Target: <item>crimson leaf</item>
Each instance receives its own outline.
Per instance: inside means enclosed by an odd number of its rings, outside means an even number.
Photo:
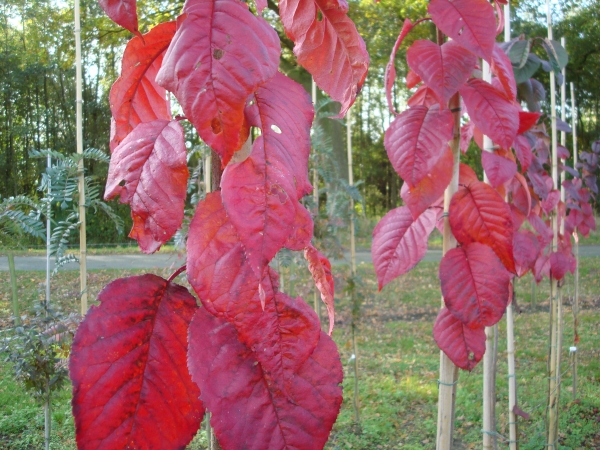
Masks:
[[[348,6],[347,1],[317,0],[280,0],[279,5],[280,16],[286,33],[295,44],[294,51],[298,61],[314,78],[316,84],[332,98],[342,104],[339,117],[343,116],[354,102],[365,80],[369,64],[369,56],[364,42],[351,19],[347,16]]]
[[[159,119],[171,120],[170,108],[165,89],[159,86],[155,81],[156,75],[162,63],[163,56],[175,33],[175,22],[167,22],[158,25],[142,37],[135,37],[127,44],[122,60],[121,75],[113,85],[109,97],[114,124],[114,131],[111,137],[111,151],[140,123],[149,122]]]
[[[157,83],[175,94],[180,103],[187,118],[192,122],[202,139],[218,153],[224,165],[228,163],[233,153],[242,147],[250,131],[244,118],[244,110],[247,98],[257,87],[271,78],[276,72],[279,64],[280,46],[277,34],[263,18],[254,16],[249,10],[246,3],[235,0],[187,0],[179,20],[176,34],[164,57],[163,64],[157,76]]]
[[[515,162],[494,152],[484,151],[482,153],[482,165],[492,187],[496,188],[513,178],[517,171],[517,166]]]
[[[441,110],[436,106],[429,108],[422,106],[415,106],[401,113],[392,123],[385,133],[384,144],[393,167],[403,180],[411,187],[416,186],[432,169],[445,150],[453,132],[453,120],[452,113],[448,110]]]
[[[321,332],[318,344],[311,356],[289,375],[294,380],[289,383],[287,392],[280,391],[258,361],[254,352],[239,342],[236,329],[224,320],[211,315],[203,308],[199,308],[190,327],[190,343],[188,365],[194,381],[200,386],[202,399],[211,413],[211,424],[219,441],[224,448],[238,448],[241,442],[248,449],[281,449],[288,448],[307,449],[323,448],[342,403],[342,391],[339,385],[342,380],[342,368],[335,344],[326,334]]]
[[[198,429],[205,410],[199,399],[200,392],[186,369],[188,327],[197,308],[195,300],[184,287],[173,284],[157,276],[148,274],[113,281],[99,294],[100,305],[92,307],[79,327],[74,339],[69,367],[73,386],[73,408],[78,446],[83,449],[116,448],[151,448],[172,449],[183,448],[190,442]]]
[[[506,149],[510,148],[516,136],[519,125],[518,108],[500,92],[490,84],[480,79],[471,79],[459,90],[462,96],[470,117],[473,122],[483,133],[487,135],[496,143]]]
[[[415,221],[408,207],[404,206],[389,211],[379,222],[373,231],[372,252],[373,262],[377,276],[380,290],[387,284],[398,276],[408,272],[424,257],[427,250],[428,237],[435,226],[436,213],[431,210],[424,211]]]
[[[484,327],[475,327],[473,328],[466,326],[459,320],[451,314],[447,308],[442,308],[439,313],[434,326],[433,331],[434,339],[439,347],[452,361],[457,366],[464,370],[471,371],[483,357],[486,347],[485,343],[486,339]]]
[[[459,44],[485,60],[490,62],[495,42],[495,36],[493,31],[496,27],[496,23],[493,6],[486,0],[433,0],[429,3],[428,11],[437,27]]]
[[[507,98],[511,100],[516,100],[517,88],[514,76],[512,65],[510,59],[498,44],[495,44],[494,47],[490,69],[498,78],[505,92]]]
[[[497,323],[502,317],[509,300],[510,274],[506,271],[501,262],[490,247],[475,242],[463,247],[452,249],[445,254],[440,264],[439,275],[444,302],[449,311],[458,319],[469,327],[491,326]]]
[[[442,107],[446,106],[449,100],[468,79],[477,63],[477,59],[475,55],[454,41],[449,41],[440,46],[428,40],[416,40],[407,51],[407,62],[411,69],[424,81],[426,85],[434,91]]]
[[[104,199],[108,200],[119,195],[121,203],[130,203],[133,226],[129,236],[137,240],[142,251],[146,253],[153,253],[163,244],[169,240],[181,225],[184,213],[183,209],[186,197],[188,172],[184,139],[184,130],[178,121],[158,120],[138,125],[119,145],[112,153]]]
[[[403,25],[400,35],[398,37],[390,55],[389,61],[386,66],[384,79],[385,83],[386,97],[389,109],[391,113],[396,115],[398,114],[394,107],[392,100],[392,92],[395,82],[396,77],[395,60],[396,54],[405,37],[412,30],[413,25],[410,19],[405,19]],[[407,86],[409,89],[417,84],[421,81],[416,81],[414,75],[411,82],[412,86],[409,86],[409,76],[414,72],[410,72],[407,76]]]
[[[141,35],[138,29],[138,20],[136,6],[136,0],[98,0],[101,7],[109,17],[113,21],[130,32],[139,36]]]
[[[532,269],[538,257],[540,250],[539,242],[534,234],[529,230],[522,230],[515,233],[514,238],[514,255],[517,272],[516,272],[519,277],[521,277],[531,269]]]
[[[513,229],[510,209],[499,194],[490,186],[480,181],[474,181],[467,186],[460,187],[456,194],[452,198],[449,209],[449,219],[453,234],[460,243],[464,245],[474,242],[478,242],[487,245],[492,248],[510,272],[515,272],[512,243],[513,239]]]
[[[334,324],[334,280],[331,271],[331,265],[329,261],[324,255],[310,244],[304,251],[304,256],[308,263],[309,270],[317,287],[320,291],[321,297],[327,308],[329,320],[329,336],[332,333]]]

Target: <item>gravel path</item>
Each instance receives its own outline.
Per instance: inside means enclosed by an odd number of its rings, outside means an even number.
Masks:
[[[87,264],[88,270],[109,269],[150,269],[177,268],[185,264],[185,256],[172,253],[159,253],[151,255],[140,254],[126,255],[92,255],[87,257]],[[16,270],[36,270],[43,271],[46,267],[46,258],[41,256],[30,256],[22,257],[16,256],[15,260]],[[580,257],[600,257],[600,245],[593,246],[580,246]],[[372,262],[370,251],[360,249],[357,253],[357,264]],[[439,261],[441,257],[441,250],[429,250],[422,261]],[[0,260],[0,271],[8,271],[8,258],[4,255]],[[78,270],[78,264],[72,263],[65,266],[60,270]],[[343,264],[349,261],[348,254],[346,260],[334,260],[332,264]]]

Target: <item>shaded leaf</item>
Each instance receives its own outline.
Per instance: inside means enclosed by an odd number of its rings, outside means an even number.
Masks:
[[[495,152],[482,151],[482,165],[492,187],[496,188],[499,186],[512,179],[517,172],[517,166],[515,162],[502,156]]]
[[[99,4],[112,21],[134,34],[141,36],[141,35],[138,29],[138,20],[136,6],[136,0],[98,0]]]
[[[509,289],[511,277],[491,248],[486,245],[475,242],[466,246],[452,249],[444,255],[440,264],[439,275],[444,302],[449,311],[458,319],[469,327],[493,326],[502,318],[509,300]]]
[[[452,113],[448,110],[440,110],[436,107],[415,106],[401,113],[392,123],[385,134],[384,144],[393,167],[403,180],[413,187],[417,185],[431,170],[443,153],[452,136],[453,128],[453,120]]]
[[[513,143],[513,147],[515,151],[517,157],[521,165],[521,170],[526,173],[532,161],[533,155],[531,150],[531,146],[528,139],[522,135],[517,135]]]
[[[513,229],[510,209],[499,194],[490,186],[482,182],[478,181],[472,183],[465,187],[461,186],[451,201],[449,209],[449,219],[453,234],[460,243],[464,245],[477,242],[484,244],[492,248],[509,271],[515,272],[512,247],[513,235]]]
[[[140,124],[126,137],[112,153],[104,199],[108,200],[120,195],[120,203],[130,203],[133,226],[129,236],[137,240],[142,252],[153,253],[172,237],[182,223],[187,189],[188,171],[184,138],[184,131],[178,121],[156,120],[151,122]]]
[[[279,64],[280,48],[279,39],[275,31],[265,20],[252,14],[245,3],[234,0],[187,0],[178,21],[177,32],[164,57],[162,66],[157,77],[158,84],[173,92],[179,101],[187,118],[191,121],[202,139],[218,153],[224,166],[228,163],[234,152],[241,148],[247,138],[249,130],[244,117],[244,110],[247,98],[260,85],[275,75]]]
[[[410,108],[421,105],[429,108],[440,102],[434,92],[430,88],[425,85],[421,85],[413,95],[408,99],[407,104]]]
[[[511,100],[516,100],[517,88],[512,66],[510,59],[498,44],[495,43],[490,68],[493,74],[497,76],[500,81],[506,95]]]
[[[431,210],[424,211],[415,221],[408,207],[403,206],[389,211],[379,222],[373,230],[372,256],[380,290],[387,284],[398,276],[408,272],[424,257],[427,250],[428,237],[435,226],[436,213]]]
[[[442,308],[437,317],[433,330],[433,336],[438,346],[451,360],[454,364],[464,370],[471,371],[482,358],[485,352],[485,346],[486,339],[484,327],[476,327],[472,328],[465,325],[459,320],[451,314],[447,308]]]
[[[395,110],[392,99],[392,92],[396,78],[395,60],[396,54],[406,35],[410,32],[413,27],[413,25],[410,19],[405,19],[400,33],[391,52],[389,60],[386,66],[384,78],[385,82],[386,100],[387,98],[388,108],[392,114],[397,115],[399,113]],[[408,77],[409,77],[411,73],[410,70],[407,79],[407,87],[410,89]],[[415,80],[414,85],[418,84],[419,80]]]
[[[517,273],[517,276],[521,277],[527,273],[531,268],[532,270],[540,251],[540,245],[535,235],[529,230],[520,230],[522,231],[515,232],[513,245],[514,249],[514,256]]]
[[[200,394],[186,367],[188,327],[196,309],[196,301],[184,287],[173,284],[157,276],[150,274],[113,281],[99,294],[100,305],[91,307],[75,336],[69,366],[73,387],[73,406],[78,446],[85,449],[131,447],[171,449],[183,448],[191,441],[198,429],[204,413],[204,407],[198,398]]]
[[[283,448],[311,449],[324,447],[342,402],[342,391],[339,385],[342,380],[342,368],[335,344],[325,333],[321,333],[318,344],[313,353],[301,365],[287,376],[294,381],[287,384],[287,392],[282,392],[256,359],[256,354],[239,342],[235,328],[224,320],[213,316],[201,307],[196,314],[190,327],[190,345],[188,363],[194,381],[200,386],[202,399],[211,413],[211,425],[220,444],[225,448],[238,448],[242,442],[246,449]]]
[[[161,66],[164,54],[175,33],[175,22],[167,22],[158,25],[142,37],[135,37],[127,44],[123,56],[120,76],[112,86],[109,97],[114,124],[110,145],[112,151],[139,123],[150,122],[158,119],[171,120],[170,108],[165,89],[159,86],[155,81],[156,75]]]

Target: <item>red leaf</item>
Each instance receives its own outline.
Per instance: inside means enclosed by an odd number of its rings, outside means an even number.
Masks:
[[[312,112],[309,98],[301,86],[279,74],[256,92],[257,121],[263,132],[254,142],[251,155],[245,161],[227,166],[221,181],[223,203],[246,251],[251,266],[258,278],[262,277],[263,270],[275,255],[286,243],[296,228],[296,210],[304,207],[297,202],[300,197],[311,190],[307,177],[307,163],[310,146],[309,134]],[[293,92],[296,101],[291,101]]]
[[[78,447],[84,449],[111,448],[183,448],[191,441],[198,429],[204,413],[204,407],[198,398],[200,394],[198,387],[194,384],[186,367],[188,327],[196,309],[196,301],[184,287],[175,285],[153,274],[114,280],[99,295],[100,306],[92,306],[74,337],[69,367],[73,386],[73,404]]]
[[[528,217],[528,221],[534,229],[538,234],[541,240],[542,248],[546,246],[553,238],[553,232],[551,228],[537,215],[532,211]]]
[[[453,120],[452,113],[448,110],[440,110],[436,107],[415,106],[405,111],[396,118],[385,133],[384,144],[393,167],[403,180],[408,183],[410,187],[416,186],[432,169],[445,150],[453,132]]]
[[[509,289],[511,277],[491,248],[486,245],[475,242],[463,247],[452,249],[445,254],[440,264],[439,275],[445,305],[454,316],[469,327],[491,326],[497,323],[502,317],[509,300]]]
[[[325,333],[321,333],[318,345],[312,354],[301,365],[288,375],[291,381],[287,384],[287,392],[282,392],[258,362],[255,353],[239,342],[235,328],[230,324],[207,313],[205,309],[199,308],[190,327],[190,344],[188,364],[194,380],[201,388],[201,397],[212,414],[211,423],[217,438],[223,448],[239,448],[242,443],[244,448],[251,449],[267,448],[272,449],[294,448],[307,449],[322,448],[326,442],[342,402],[342,391],[339,385],[342,380],[342,368],[335,344]]]
[[[494,48],[495,38],[493,30],[497,29],[493,6],[486,0],[433,0],[429,3],[428,11],[437,27],[459,44],[478,56],[490,62]]]
[[[512,200],[512,204],[516,206],[519,210],[525,217],[529,216],[531,209],[532,203],[531,194],[529,188],[525,179],[520,173],[516,173],[512,184],[511,185]]]
[[[477,59],[475,55],[454,41],[449,41],[440,46],[428,40],[416,40],[407,51],[407,62],[410,67],[424,82],[430,88],[434,91],[442,107],[446,107],[449,100],[467,80],[470,76],[477,63]]]
[[[521,277],[527,273],[531,269],[532,269],[538,257],[540,250],[539,242],[534,234],[528,230],[524,230],[515,232],[513,245],[514,249],[514,256],[517,272],[517,276]]]
[[[314,225],[311,214],[301,203],[297,202],[296,205],[296,216],[294,220],[294,227],[285,244],[285,248],[294,251],[300,251],[309,245],[313,237]]]
[[[204,306],[211,314],[223,317],[234,325],[238,331],[240,341],[255,352],[265,371],[273,375],[278,383],[285,381],[284,369],[301,365],[309,356],[316,346],[319,338],[320,325],[316,313],[301,299],[292,299],[278,292],[277,277],[274,272],[267,270],[259,285],[259,280],[249,266],[241,243],[223,208],[219,193],[215,192],[208,195],[204,201],[199,203],[196,214],[191,224],[187,244],[188,255],[187,266],[188,279]]]
[[[534,278],[539,285],[540,281],[545,277],[549,277],[550,273],[550,266],[551,268],[550,260],[548,256],[542,254],[538,258],[535,263],[533,269]]]
[[[426,211],[415,221],[408,207],[399,207],[388,212],[379,222],[373,231],[372,252],[373,262],[377,276],[380,290],[387,284],[398,276],[408,272],[424,257],[427,250],[428,237],[435,226],[435,212],[431,210]]]
[[[158,25],[142,37],[135,37],[127,44],[122,61],[121,75],[113,85],[110,92],[111,113],[115,122],[114,135],[111,135],[111,152],[139,123],[150,122],[158,119],[171,120],[170,104],[167,100],[166,91],[155,82],[156,75],[162,63],[163,56],[175,33],[175,22],[167,22]]]
[[[304,256],[308,263],[308,267],[315,283],[320,292],[322,301],[324,302],[327,308],[329,320],[329,336],[332,333],[334,324],[334,280],[331,271],[331,265],[328,259],[311,244],[304,251]]]
[[[433,329],[433,336],[438,346],[452,361],[457,366],[464,370],[471,371],[483,357],[486,349],[486,339],[484,327],[477,327],[471,328],[466,326],[459,320],[452,315],[447,308],[442,308],[439,313]]]
[[[459,170],[459,184],[467,186],[473,182],[477,182],[479,181],[476,174],[473,169],[464,163],[460,163]]]
[[[411,70],[409,70],[406,77],[406,86],[409,90],[416,86],[420,83],[422,82],[421,78],[414,72]]]
[[[178,21],[177,32],[165,56],[156,80],[159,84],[175,94],[180,103],[187,118],[193,123],[201,138],[217,152],[226,166],[235,151],[241,148],[247,138],[249,130],[244,118],[244,110],[247,98],[257,87],[271,78],[276,72],[279,64],[280,48],[278,35],[265,20],[252,14],[246,3],[235,0],[187,0]]]
[[[525,136],[521,135],[517,135],[513,143],[513,148],[515,149],[516,155],[519,160],[521,164],[522,173],[526,173],[532,161],[533,155],[531,150],[531,146],[528,140]]]
[[[183,129],[178,121],[157,120],[137,126],[112,153],[104,199],[108,200],[119,195],[121,203],[130,203],[133,226],[129,236],[137,240],[142,252],[153,253],[172,237],[182,223],[187,189],[188,171]]]
[[[516,136],[519,124],[518,113],[517,107],[505,97],[503,93],[499,91],[488,83],[479,79],[471,79],[459,90],[462,96],[470,117],[477,128],[487,135],[496,143],[506,149],[510,148]]]
[[[397,115],[399,114],[395,110],[392,99],[392,91],[395,83],[396,77],[395,60],[396,54],[405,37],[413,29],[413,25],[409,19],[405,19],[403,25],[401,32],[397,39],[390,55],[389,61],[386,66],[384,78],[385,84],[386,97],[389,109],[392,114]],[[407,86],[410,90],[411,87],[408,87],[408,77],[411,73],[410,71],[407,77]],[[415,84],[418,84],[418,80]]]
[[[470,121],[466,124],[461,126],[460,141],[460,148],[462,152],[466,154],[470,145],[471,141],[473,138],[475,127],[472,121]]]
[[[314,110],[310,96],[302,86],[281,73],[277,73],[273,78],[259,88],[254,97],[254,104],[248,108],[246,115],[250,125],[261,129],[265,147],[264,151],[268,152],[270,163],[279,167],[295,180],[297,195],[298,199],[308,194],[313,190],[308,178],[308,160],[311,146],[310,137],[310,130],[314,115]]]
[[[369,59],[365,44],[351,19],[347,16],[348,6],[347,1],[323,0],[280,0],[279,5],[280,16],[286,33],[295,43],[294,52],[300,64],[312,75],[317,85],[333,99],[342,104],[339,117],[343,117],[354,101],[361,89],[367,74]],[[317,17],[320,12],[321,20]]]
[[[484,151],[482,153],[482,165],[492,187],[496,188],[513,178],[517,171],[517,167],[516,163],[494,152]]]
[[[401,197],[411,212],[415,221],[420,215],[443,195],[444,191],[451,181],[452,173],[450,169],[453,165],[454,161],[451,148],[447,146],[447,149],[428,175],[424,178],[413,188],[409,188],[407,183],[403,184],[401,191]]]
[[[541,113],[535,112],[519,111],[519,128],[516,134],[521,134],[531,129],[537,122],[541,115]]]
[[[499,194],[490,186],[482,182],[477,181],[470,184],[466,187],[460,187],[456,194],[452,198],[449,209],[449,219],[453,234],[461,244],[466,245],[475,241],[491,247],[509,271],[515,272],[512,243],[513,239],[513,229],[510,209]]]
[[[136,6],[136,0],[98,0],[99,4],[111,20],[132,33],[141,36],[141,35],[138,29],[138,20]]]
[[[407,100],[407,105],[412,108],[416,106],[424,106],[429,108],[439,103],[437,97],[433,91],[425,85],[421,85],[413,95]]]
[[[493,74],[497,76],[506,94],[507,98],[514,101],[516,98],[517,88],[512,66],[511,60],[498,44],[495,43],[490,68]]]
[[[549,257],[550,267],[550,272],[553,278],[557,280],[561,280],[569,270],[570,266],[570,262],[568,256],[561,252],[552,252]]]

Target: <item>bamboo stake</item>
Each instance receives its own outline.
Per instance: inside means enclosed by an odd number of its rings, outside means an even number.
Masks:
[[[51,187],[51,180],[48,176],[48,186],[47,193],[48,197],[46,217],[46,284],[45,288],[46,304],[46,317],[50,306],[50,259],[51,235],[51,219],[52,207],[51,194],[52,196]],[[47,154],[47,168],[49,172],[51,165],[51,156]]]
[[[456,397],[456,385],[458,381],[458,369],[446,355],[443,351],[440,351],[440,373],[438,383],[439,387],[438,398],[438,412],[436,450],[451,450],[453,438],[455,401]],[[456,246],[456,240],[452,234],[447,214],[452,197],[458,189],[459,166],[460,160],[460,120],[461,114],[459,93],[450,98],[449,107],[453,113],[454,123],[453,140],[449,143],[453,154],[453,164],[451,181],[444,195],[444,222],[443,245],[443,254]],[[442,297],[442,307],[444,307],[444,302]]]
[[[574,233],[576,237],[574,247],[574,254],[576,261],[576,265],[574,277],[574,299],[573,303],[574,333],[574,339],[572,352],[573,364],[573,375],[572,379],[573,385],[573,400],[577,399],[577,380],[578,358],[577,347],[579,338],[578,335],[578,328],[579,320],[578,316],[579,312],[579,245],[577,237],[577,229],[575,229]],[[576,106],[574,84],[570,83],[571,96],[573,143],[573,166],[576,167],[578,162],[577,123],[577,110]]]
[[[508,377],[508,386],[509,438],[509,450],[518,450],[518,430],[517,415],[513,412],[517,402],[517,391],[516,376],[515,353],[514,324],[514,307],[513,303],[516,293],[515,284],[518,278],[514,278],[511,284],[512,294],[512,300],[507,307],[506,314],[506,318],[507,326],[506,330],[507,336],[507,355]],[[511,17],[510,6],[508,2],[504,7],[504,18],[505,22],[504,31],[504,41],[508,43],[511,39],[510,21]]]
[[[547,428],[546,447],[556,449],[558,438],[558,420],[559,392],[560,354],[559,321],[562,317],[561,295],[557,281],[551,275],[550,324],[550,340],[548,378]],[[550,71],[550,85],[552,132],[552,177],[555,189],[558,183],[557,133],[556,122],[556,88],[554,71]],[[557,212],[555,209],[552,219],[553,236],[552,245],[552,250],[556,252],[558,244],[558,219]],[[550,0],[546,0],[547,12],[548,39],[552,40],[553,36]]]
[[[11,287],[12,293],[12,305],[13,309],[14,321],[15,326],[20,325],[20,314],[18,300],[18,295],[16,273],[15,268],[14,255],[11,251],[8,254],[8,259],[10,278]]]
[[[497,449],[496,428],[494,419],[495,415],[495,371],[496,369],[495,364],[496,358],[494,342],[496,334],[496,327],[486,327],[485,331],[486,337],[486,349],[483,360],[483,426],[482,431],[483,449]],[[491,73],[489,64],[485,61],[482,61],[483,80],[489,83],[491,82]],[[494,152],[493,147],[493,143],[490,137],[484,135],[483,140],[483,150],[489,152]],[[484,181],[488,183],[487,175],[484,172]]]
[[[204,164],[204,181],[206,195],[207,194],[213,191],[211,189],[212,174],[211,176],[212,162],[212,152],[211,152],[205,157]]]
[[[46,397],[44,403],[44,411],[45,427],[44,434],[45,450],[50,450],[51,422],[51,407],[50,390],[49,383],[46,383]]]
[[[353,316],[352,321],[352,338],[353,356],[352,354],[354,373],[354,390],[353,405],[356,424],[360,422],[359,396],[358,393],[358,364],[356,334],[356,306],[354,303],[357,297],[353,289],[352,291]],[[354,201],[351,197],[350,202],[350,253],[351,271],[352,279],[355,280],[356,274],[356,260],[355,237],[354,214]],[[352,121],[351,110],[348,110],[346,118],[347,144],[348,170],[348,180],[349,186],[353,186],[353,166],[352,143],[352,136],[351,129]]]
[[[315,207],[315,218],[318,218],[319,212],[319,189],[318,168],[317,170],[318,160],[316,153],[314,160],[315,164],[312,170],[313,181],[312,179],[313,189],[313,200]],[[315,285],[313,293],[314,308],[319,318],[319,322],[321,325],[323,321],[320,297],[318,290]],[[313,107],[316,109],[317,97],[317,86],[313,78],[311,81],[311,92]]]
[[[563,82],[561,85],[561,118],[562,122],[566,123],[566,67],[563,67],[562,70]],[[565,200],[565,190],[563,184],[565,180],[566,173],[564,169],[561,172],[560,201],[564,204]],[[566,132],[561,131],[560,136],[561,146],[566,148]],[[561,220],[560,229],[560,233],[564,235],[564,220]],[[561,37],[561,44],[564,49],[566,45],[566,41],[565,37]],[[566,159],[562,159],[563,167],[566,163]]]
[[[87,254],[86,231],[85,187],[84,172],[84,162],[82,157],[78,163],[79,206],[80,236],[80,284],[81,306],[81,314],[85,315],[88,308],[87,281],[87,269],[86,258]],[[82,108],[82,78],[81,45],[80,10],[79,0],[74,0],[75,27],[76,59],[76,138],[77,154],[82,156],[83,152]]]

